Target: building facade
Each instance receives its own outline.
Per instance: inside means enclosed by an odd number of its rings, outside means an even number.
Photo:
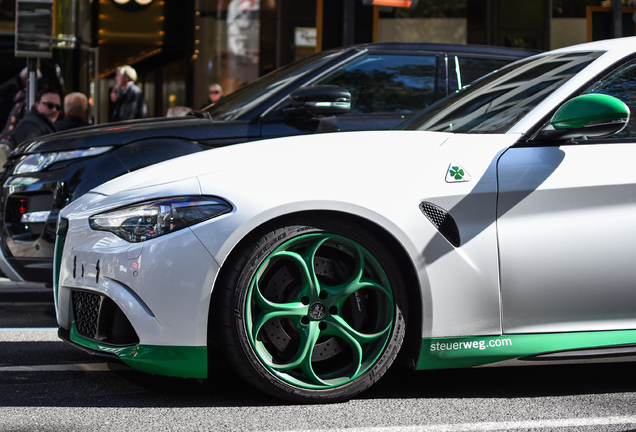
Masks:
[[[107,98],[117,66],[131,64],[139,74],[138,84],[143,90],[151,116],[163,116],[171,106],[186,106],[198,109],[206,102],[208,85],[218,83],[228,93],[279,67],[317,51],[354,43],[377,42],[442,42],[513,46],[545,50],[616,35],[614,13],[618,4],[622,27],[619,34],[627,36],[635,33],[634,8],[614,0],[458,0],[452,3],[429,0],[411,1],[411,7],[385,6],[398,3],[387,0],[357,0],[53,0],[52,57],[38,60],[47,86],[57,82],[65,92],[80,91],[90,95],[92,121],[99,123],[108,121],[109,104]],[[4,81],[24,67],[26,59],[14,57],[15,31],[15,0],[0,2],[0,54],[3,64],[0,80]]]

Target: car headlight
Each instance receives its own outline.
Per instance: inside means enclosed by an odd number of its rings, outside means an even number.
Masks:
[[[95,230],[109,231],[113,233],[127,241],[136,243],[152,239],[213,218],[231,211],[233,207],[227,202],[217,197],[194,196],[196,197],[179,197],[157,200],[134,205],[95,215],[89,218],[90,227]]]
[[[39,153],[23,156],[16,165],[14,170],[14,174],[21,174],[37,172],[44,170],[49,166],[55,163],[67,160],[100,155],[112,149],[112,146],[106,146],[102,147],[97,147],[86,149],[81,149],[68,151],[47,153]]]

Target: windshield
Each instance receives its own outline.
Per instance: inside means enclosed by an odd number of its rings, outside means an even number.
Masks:
[[[219,102],[206,109],[215,120],[234,120],[242,114],[259,105],[263,100],[267,99],[280,90],[290,85],[309,72],[318,68],[332,59],[342,54],[342,50],[323,52],[307,57],[288,65],[275,70],[262,77],[222,98]]]
[[[490,75],[452,96],[441,101],[402,125],[401,129],[483,134],[488,133],[504,133],[546,97],[601,55],[603,52],[585,52],[549,55],[523,60]]]

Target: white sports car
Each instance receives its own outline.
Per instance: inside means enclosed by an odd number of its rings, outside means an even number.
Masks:
[[[629,120],[629,106],[636,103],[636,37],[585,44],[540,54],[495,72],[416,117],[399,130],[312,135],[246,143],[203,152],[161,163],[106,183],[69,205],[61,212],[56,249],[55,294],[60,337],[80,347],[115,356],[134,368],[154,374],[208,378],[208,360],[220,351],[249,383],[275,396],[297,402],[330,402],[350,398],[372,385],[398,358],[414,369],[426,369],[576,361],[632,360],[636,347],[636,172],[628,163],[636,157],[636,132]]]

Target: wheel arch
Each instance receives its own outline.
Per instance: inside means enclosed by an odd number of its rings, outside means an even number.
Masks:
[[[413,368],[418,354],[421,340],[422,306],[422,296],[417,272],[408,253],[395,237],[387,230],[377,223],[359,216],[347,213],[329,210],[321,210],[319,211],[303,211],[282,215],[267,221],[253,229],[236,244],[224,261],[228,263],[233,263],[249,243],[255,243],[265,234],[275,229],[286,225],[303,224],[322,219],[336,219],[350,223],[358,224],[371,233],[379,237],[380,241],[388,247],[395,258],[395,262],[401,270],[404,280],[408,304],[406,333],[403,345],[397,360],[408,367]],[[214,323],[215,316],[219,313],[217,307],[221,305],[219,299],[222,289],[212,289],[209,323]],[[222,265],[215,282],[215,286],[221,285],[228,279],[231,272],[236,270],[230,265]],[[218,323],[209,327],[208,344],[216,345],[218,327]]]

